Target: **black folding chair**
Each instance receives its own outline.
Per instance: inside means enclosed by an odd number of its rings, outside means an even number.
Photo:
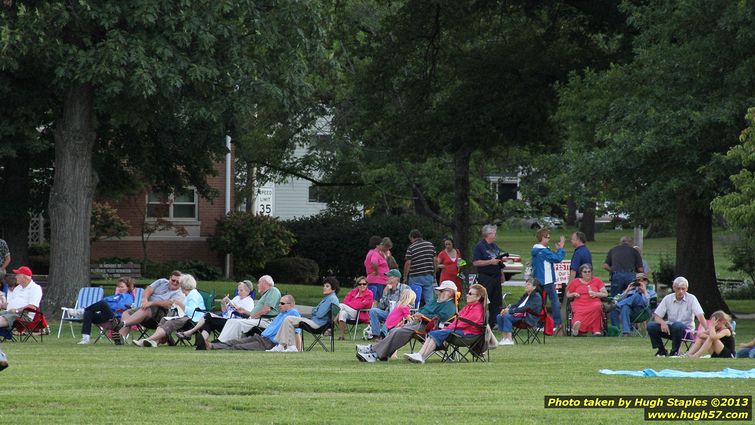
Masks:
[[[313,338],[312,343],[303,351],[310,351],[318,343],[327,353],[328,351],[326,345],[322,342],[323,337],[327,337],[326,332],[330,329],[329,339],[330,337],[330,352],[334,352],[335,342],[335,330],[333,325],[341,308],[336,304],[331,304],[331,312],[328,323],[318,328],[313,328],[305,322],[301,322],[298,326],[302,331],[301,335],[302,341],[302,346],[304,346],[304,336],[305,332],[311,334]]]

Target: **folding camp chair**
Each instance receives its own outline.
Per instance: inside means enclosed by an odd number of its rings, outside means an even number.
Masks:
[[[645,308],[640,311],[630,316],[631,332],[636,335],[644,338],[647,334],[647,322],[651,316],[651,312],[649,308]]]
[[[331,312],[328,323],[318,328],[313,328],[303,321],[298,326],[303,332],[301,333],[302,343],[302,347],[304,347],[304,336],[305,332],[311,334],[314,339],[312,343],[305,349],[302,351],[310,351],[318,343],[327,353],[328,351],[326,345],[322,342],[322,338],[326,336],[326,332],[330,329],[330,351],[334,353],[335,341],[335,330],[333,325],[341,308],[336,304],[331,304]]]
[[[30,339],[30,338],[37,342],[36,336],[39,336],[39,342],[43,342],[43,336],[48,333],[49,333],[47,321],[41,310],[35,307],[28,307],[22,310],[22,316],[16,319],[13,326],[19,338],[17,339],[21,342],[24,342]]]
[[[357,331],[360,324],[369,324],[369,319],[365,320],[361,320],[359,319],[361,312],[365,312],[369,313],[369,308],[364,309],[358,309],[356,315],[356,319],[347,319],[345,322],[347,326],[347,334],[352,334],[352,340],[356,340]]]
[[[457,319],[480,329],[481,333],[477,335],[468,335],[450,334],[446,340],[447,345],[442,354],[442,362],[457,361],[469,361],[469,356],[474,361],[479,361],[484,362],[489,360],[489,352],[487,348],[485,337],[486,337],[486,329],[488,322],[488,309],[485,307],[485,317],[481,325],[462,317]]]
[[[192,329],[203,316],[206,313],[212,312],[215,299],[215,288],[210,292],[208,292],[197,289],[201,296],[202,296],[205,307],[204,309],[198,308],[194,310],[191,317],[191,321],[187,323],[181,331]],[[176,343],[169,334],[168,339],[169,345],[175,345],[194,346],[197,344],[191,345],[188,340],[179,338]],[[201,332],[197,332],[194,338],[202,338]]]
[[[104,292],[102,287],[85,287],[80,289],[75,304],[74,309],[83,309],[99,301],[103,298]],[[72,337],[75,338],[72,322],[81,322],[83,321],[82,317],[75,316],[71,314],[69,308],[61,307],[62,313],[57,338],[59,339],[65,322],[69,322]]]
[[[103,327],[104,323],[96,324],[99,330],[99,336],[94,340],[93,344],[95,344],[103,337],[113,343],[112,336],[112,330],[108,327],[104,326]],[[133,292],[134,302],[131,306],[131,308],[137,308],[141,305],[142,301],[142,297],[144,290],[143,288],[134,288]],[[112,313],[114,313],[114,317],[120,319],[125,310],[117,310]]]
[[[537,315],[538,319],[538,323],[537,326],[530,326],[524,320],[518,321],[513,324],[512,335],[513,339],[519,343],[524,344],[536,343],[541,343],[545,344],[546,330],[548,327],[552,327],[552,320],[549,316],[545,301],[543,301],[541,309],[539,312],[535,312],[528,309],[525,313]],[[541,295],[542,299],[545,300],[545,290],[542,290]],[[520,335],[524,332],[527,335]],[[542,341],[540,338],[542,333]]]

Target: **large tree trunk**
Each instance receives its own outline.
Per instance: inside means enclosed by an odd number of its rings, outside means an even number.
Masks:
[[[54,181],[50,196],[49,209],[51,229],[51,247],[49,284],[43,304],[44,314],[56,314],[62,306],[73,306],[79,288],[88,286],[90,277],[90,225],[91,207],[97,180],[93,170],[92,160],[95,137],[92,121],[93,88],[88,85],[80,85],[69,88],[65,94],[62,119],[55,127],[55,162]]]
[[[577,221],[577,205],[573,198],[569,198],[567,201],[567,213],[565,223],[568,226],[574,226]]]
[[[579,230],[585,234],[587,241],[595,241],[595,210],[596,206],[594,201],[588,201],[585,205],[581,221],[580,220]]]
[[[452,228],[454,232],[455,243],[461,253],[462,257],[467,256],[470,252],[470,242],[469,233],[471,224],[469,212],[470,210],[469,202],[470,186],[470,161],[472,149],[462,143],[462,147],[454,154],[454,211]]]
[[[689,283],[689,292],[695,295],[702,306],[706,316],[717,310],[729,311],[728,307],[722,297],[717,285],[713,252],[712,233],[712,215],[709,205],[709,200],[697,198],[691,191],[685,191],[677,196],[676,205],[677,214],[676,273],[688,279]]]
[[[4,162],[5,184],[2,191],[7,200],[13,200],[13,209],[6,212],[6,217],[3,221],[3,234],[11,253],[11,262],[8,268],[8,272],[22,265],[28,265],[28,234],[30,218],[29,214],[30,204],[29,194],[31,191],[30,158],[29,152],[25,149],[19,149],[15,158],[10,158]]]

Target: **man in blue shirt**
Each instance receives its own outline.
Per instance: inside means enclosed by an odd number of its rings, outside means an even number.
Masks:
[[[280,312],[270,324],[263,330],[261,334],[256,334],[238,339],[231,340],[226,342],[217,342],[207,345],[202,337],[197,339],[197,350],[214,349],[248,350],[255,351],[269,350],[276,346],[278,342],[275,337],[286,317],[301,317],[299,311],[295,309],[295,301],[293,295],[284,295],[280,300]],[[300,333],[301,330],[297,328],[295,332]]]
[[[588,264],[592,267],[592,258],[591,253],[585,244],[586,242],[586,235],[582,232],[573,232],[570,241],[575,250],[570,265],[570,282],[576,278],[581,277],[579,274],[579,268],[584,264]]]

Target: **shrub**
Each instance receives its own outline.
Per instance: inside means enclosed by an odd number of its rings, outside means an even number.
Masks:
[[[250,275],[254,271],[264,267],[267,262],[273,259],[287,255],[295,241],[294,236],[281,222],[274,218],[266,216],[256,216],[250,213],[242,212],[232,212],[217,221],[216,234],[210,241],[210,246],[215,250],[223,254],[233,254],[236,275]]]
[[[282,257],[270,261],[266,264],[265,269],[266,274],[270,274],[277,281],[296,284],[314,284],[319,283],[319,266],[314,260],[300,257]]]
[[[392,253],[401,268],[403,264],[405,252],[409,244],[408,235],[411,229],[417,228],[423,233],[423,238],[432,242],[438,247],[442,246],[442,239],[447,233],[446,229],[427,218],[418,216],[383,216],[355,219],[351,217],[324,213],[319,215],[285,222],[286,227],[295,235],[297,241],[291,249],[291,255],[314,259],[319,266],[321,275],[334,275],[343,281],[365,273],[364,259],[368,250],[368,240],[373,235],[392,238],[393,246]]]
[[[46,256],[50,254],[50,247],[49,243],[44,242],[30,245],[28,249],[28,255],[33,256]]]
[[[751,281],[755,281],[755,255],[753,254],[755,251],[755,237],[749,236],[744,236],[733,242],[728,248],[727,253],[733,263],[729,268],[730,271],[738,271],[748,275]]]
[[[656,284],[661,284],[665,285],[669,288],[671,288],[675,277],[675,259],[671,256],[667,254],[662,254],[660,258],[659,267],[658,271],[654,273],[655,280]]]
[[[179,270],[183,273],[191,274],[199,281],[219,280],[223,275],[222,270],[218,267],[210,265],[202,261],[194,260],[189,260],[185,261],[171,261],[159,263],[148,263],[147,271],[144,277],[156,279],[169,276],[172,271]]]

